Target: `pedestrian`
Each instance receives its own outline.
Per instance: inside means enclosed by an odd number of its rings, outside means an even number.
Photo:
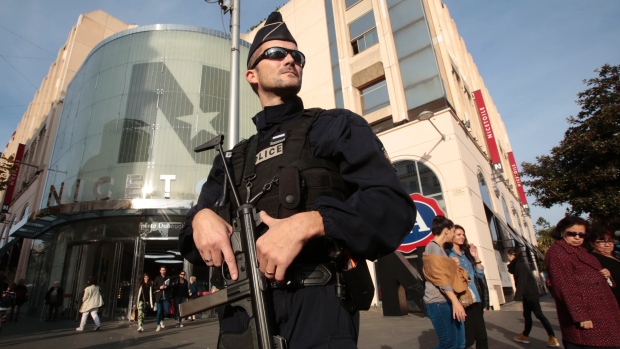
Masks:
[[[592,231],[589,235],[589,239],[592,250],[592,254],[599,262],[603,268],[609,270],[610,276],[606,279],[611,288],[617,302],[620,304],[620,278],[620,260],[613,255],[614,245],[613,235],[607,229],[597,228]]]
[[[55,321],[57,317],[58,309],[63,306],[64,296],[64,290],[60,286],[60,281],[54,281],[52,287],[47,291],[44,299],[45,303],[48,307],[48,316],[46,321],[51,322]]]
[[[366,298],[358,304],[347,303],[348,295],[336,294],[334,286],[345,264],[334,267],[327,247],[339,244],[364,264],[356,271],[362,275],[355,280],[371,283],[370,274],[365,271],[365,259],[373,260],[394,251],[415,224],[415,206],[403,187],[381,143],[364,118],[344,109],[304,109],[304,102],[297,96],[301,88],[305,58],[278,12],[273,12],[257,33],[250,47],[245,77],[258,97],[263,108],[253,119],[258,133],[235,146],[227,162],[231,165],[243,205],[252,197],[263,224],[258,227],[256,245],[260,271],[273,286],[269,294],[275,303],[288,305],[271,308],[275,315],[274,333],[285,339],[290,347],[298,349],[323,347],[356,348],[359,330],[359,309],[370,306]],[[221,197],[232,198],[229,191],[224,192],[223,162],[217,157],[196,204],[189,212],[179,240],[181,252],[186,259],[195,264],[220,267],[225,259],[233,281],[239,276],[229,238],[232,228],[230,219],[236,213],[236,202],[223,201],[224,207],[216,209],[215,205]],[[221,330],[220,345],[246,329],[248,314],[226,306],[220,324]],[[302,284],[304,270],[325,270],[331,270],[315,282]]]
[[[144,273],[143,278],[138,287],[138,293],[136,299],[138,315],[137,318],[138,323],[138,327],[137,332],[143,332],[144,330],[143,325],[146,313],[153,309],[154,302],[153,299],[153,287],[148,273]]]
[[[197,298],[198,296],[198,285],[196,281],[197,280],[195,276],[191,276],[189,280],[189,299],[192,300]],[[197,316],[193,315],[186,318],[191,321],[195,321],[196,317]]]
[[[172,292],[172,296],[174,301],[174,316],[176,321],[175,328],[183,327],[183,324],[181,323],[180,310],[180,304],[186,302],[189,296],[189,288],[187,280],[185,278],[186,273],[182,270],[179,275],[173,282]]]
[[[465,322],[465,348],[469,348],[475,343],[477,349],[484,349],[488,348],[488,339],[484,317],[484,311],[488,310],[489,304],[488,290],[486,284],[484,269],[476,246],[468,242],[466,237],[464,228],[459,225],[455,225],[455,234],[452,240],[452,247],[446,250],[449,257],[454,257],[458,259],[458,264],[466,270],[469,277],[468,287],[474,298],[473,304],[465,308],[466,315]]]
[[[15,303],[15,299],[16,295],[12,289],[12,285],[8,285],[6,289],[0,292],[0,332],[2,329],[3,324],[7,322],[6,314],[11,311]]]
[[[543,326],[548,335],[547,347],[558,347],[559,343],[549,321],[545,316],[540,305],[540,294],[537,282],[528,264],[527,258],[523,256],[520,248],[512,248],[507,250],[507,256],[509,260],[508,269],[510,273],[514,275],[515,287],[514,301],[522,301],[523,307],[523,314],[525,325],[523,332],[513,338],[515,341],[523,343],[530,343],[529,337],[532,327],[532,312]]]
[[[558,222],[550,234],[555,240],[546,252],[545,261],[549,275],[550,289],[555,300],[557,313],[562,333],[562,341],[565,349],[588,348],[620,348],[620,313],[617,302],[607,281],[610,274],[609,270],[603,268],[597,259],[589,253],[582,245],[587,237],[588,223],[582,218],[575,216],[567,216]]]
[[[468,286],[468,277],[467,272],[448,256],[444,248],[445,244],[453,241],[455,233],[455,224],[444,216],[438,215],[433,218],[431,230],[434,239],[425,247],[423,257],[423,272],[426,279],[424,298],[424,302],[426,314],[431,321],[439,340],[439,345],[434,349],[464,349],[466,343],[464,322],[466,318],[465,307],[473,303],[473,298]]]
[[[156,331],[160,331],[161,329],[165,328],[164,320],[168,313],[170,304],[169,299],[171,295],[171,290],[167,289],[170,285],[170,278],[166,274],[167,270],[165,266],[161,265],[160,268],[160,275],[157,276],[153,282],[154,298],[156,308]]]
[[[98,309],[104,305],[102,294],[96,279],[94,276],[90,276],[87,281],[87,286],[84,291],[82,299],[82,304],[80,308],[80,313],[82,313],[80,327],[76,328],[77,331],[83,331],[86,325],[89,313],[95,323],[94,331],[98,331],[101,325],[100,320],[98,316]]]
[[[24,279],[20,279],[17,284],[14,285],[13,289],[15,293],[15,304],[12,309],[10,315],[9,320],[14,319],[14,322],[18,322],[19,313],[22,305],[28,300],[28,289],[26,285]]]

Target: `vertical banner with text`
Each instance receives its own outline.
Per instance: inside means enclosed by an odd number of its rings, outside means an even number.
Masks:
[[[521,201],[522,207],[527,210],[529,207],[527,201],[527,200],[523,186],[520,177],[517,165],[514,156],[513,152],[510,152],[507,154],[508,156],[511,168],[511,172],[513,173],[514,179],[517,186],[517,190]]]
[[[488,146],[492,164],[494,170],[499,172],[503,172],[502,164],[501,161],[496,141],[494,135],[487,109],[481,92],[482,91],[478,90],[473,92],[482,125],[485,138]]]
[[[15,168],[10,174],[9,178],[9,182],[7,186],[3,203],[1,213],[8,213],[9,209],[13,196],[15,190],[16,184],[20,169],[20,165],[22,161],[25,150],[25,145],[20,143],[18,146],[17,152],[14,160]]]

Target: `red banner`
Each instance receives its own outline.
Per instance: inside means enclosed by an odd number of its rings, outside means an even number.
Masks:
[[[18,146],[17,152],[14,161],[16,168],[10,173],[9,182],[6,189],[4,200],[1,211],[1,213],[8,213],[15,189],[18,176],[19,175],[20,165],[22,161],[25,150],[25,145],[20,143]]]
[[[502,164],[490,120],[485,104],[481,91],[478,90],[473,92],[481,122],[482,122],[483,130],[487,143],[489,150],[492,164],[495,171],[503,172]]]
[[[517,190],[521,201],[522,206],[525,210],[529,208],[527,201],[526,195],[520,178],[518,169],[514,156],[513,152],[510,152],[506,155],[508,155],[512,173],[513,173],[514,179],[517,186]]]

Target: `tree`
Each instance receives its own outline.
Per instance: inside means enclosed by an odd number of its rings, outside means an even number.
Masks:
[[[549,208],[556,204],[569,204],[568,213],[577,215],[588,214],[592,222],[606,225],[610,229],[620,229],[620,144],[620,66],[611,66],[607,64],[596,70],[598,77],[583,81],[589,89],[579,93],[577,103],[581,106],[581,110],[576,117],[571,116],[567,119],[569,127],[559,145],[553,148],[550,155],[543,155],[536,157],[536,163],[522,163],[524,184],[529,187],[527,192],[536,198],[535,205]]]
[[[545,219],[543,217],[539,217],[535,224],[535,229],[537,238],[538,246],[539,251],[544,255],[545,255],[549,247],[553,244],[554,240],[551,236],[551,232],[555,229],[555,226],[551,226],[549,222]]]

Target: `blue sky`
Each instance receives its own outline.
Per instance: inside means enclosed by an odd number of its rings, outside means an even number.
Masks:
[[[547,154],[562,138],[567,127],[566,118],[579,112],[579,107],[575,102],[577,93],[584,90],[583,80],[595,76],[594,70],[606,63],[614,65],[620,64],[620,0],[545,0],[500,1],[496,0],[444,0],[459,31],[481,74],[506,127],[517,162],[534,162],[537,155]],[[58,50],[66,41],[69,31],[77,23],[79,14],[101,9],[125,22],[142,25],[160,23],[187,24],[223,30],[222,18],[218,6],[201,0],[3,0],[0,12],[0,151],[5,146],[57,54]],[[284,4],[286,0],[241,0],[241,30],[245,32],[263,19],[275,8]],[[542,215],[554,225],[563,215],[564,208],[543,209],[533,205],[534,199],[529,197],[533,222]],[[228,15],[224,21],[228,31]]]

